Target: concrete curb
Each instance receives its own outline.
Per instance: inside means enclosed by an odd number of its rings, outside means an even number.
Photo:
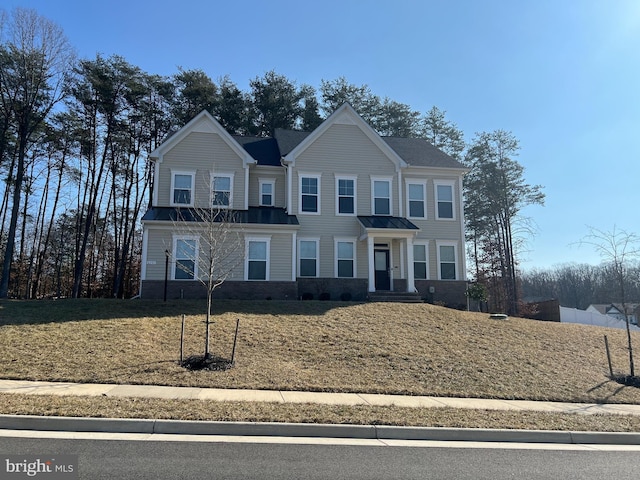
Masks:
[[[216,422],[142,419],[126,419],[9,415],[0,415],[0,429],[49,431],[91,432],[202,435],[237,436],[257,436],[370,439],[387,440],[416,440],[529,443],[572,444],[640,445],[640,433],[549,431],[523,430],[440,428],[426,427],[404,427],[369,425],[300,424],[286,423]]]

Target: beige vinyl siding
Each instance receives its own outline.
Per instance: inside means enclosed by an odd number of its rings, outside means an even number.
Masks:
[[[164,280],[165,276],[165,261],[166,259],[165,250],[172,251],[172,234],[170,229],[162,229],[148,228],[146,270],[146,280]]]
[[[159,227],[148,227],[146,275],[146,280],[163,280],[165,273],[165,249],[172,253],[174,235],[198,235],[186,229],[175,229],[170,225]],[[270,280],[279,281],[291,281],[292,233],[266,233],[262,231],[244,231],[241,235],[252,237],[270,237]],[[229,280],[242,281],[244,277],[244,262],[242,256],[244,252],[241,248],[238,252],[238,259],[235,263],[236,265]],[[169,279],[171,276],[171,262],[169,268]]]
[[[284,167],[256,166],[250,168],[249,185],[249,206],[260,206],[260,188],[259,183],[260,179],[271,179],[275,180],[275,198],[274,207],[286,208],[286,172]]]
[[[321,212],[323,219],[316,219],[320,224],[329,221],[335,215],[336,203],[335,178],[341,175],[348,176],[357,176],[357,215],[371,215],[371,175],[392,177],[392,200],[394,215],[398,214],[398,196],[396,169],[392,161],[378,149],[360,129],[353,125],[333,125],[295,160],[292,196],[294,214],[299,213],[299,173],[317,174],[322,172],[321,187]],[[307,215],[300,214],[300,218]]]
[[[292,278],[291,268],[292,268],[292,234],[271,234],[270,250],[270,280],[275,281],[290,281]],[[255,234],[259,235],[263,234]]]
[[[159,176],[156,180],[156,185],[158,197],[158,206],[167,206],[171,204],[171,171],[195,171],[195,206],[204,207],[209,204],[209,188],[208,184],[211,172],[225,174],[233,173],[233,207],[237,209],[245,209],[244,198],[244,173],[243,161],[218,134],[195,132],[190,134],[164,155],[163,159],[159,166]]]

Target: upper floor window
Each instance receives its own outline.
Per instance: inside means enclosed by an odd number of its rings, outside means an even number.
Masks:
[[[456,244],[452,244],[438,243],[438,256],[439,280],[456,280],[457,276],[457,261]]]
[[[342,215],[351,215],[355,214],[356,194],[356,181],[355,177],[338,177],[336,180],[337,202],[337,214]]]
[[[233,177],[233,175],[214,174],[212,178],[211,192],[212,198],[212,207],[231,207]]]
[[[174,260],[173,269],[173,279],[178,280],[192,280],[197,278],[198,242],[197,237],[192,236],[174,237],[173,248],[173,256]]]
[[[301,239],[299,242],[299,277],[318,277],[318,239]]]
[[[173,171],[171,178],[171,206],[193,206],[193,187],[195,174],[192,172],[183,172]]]
[[[275,180],[271,179],[260,179],[259,182],[260,193],[260,197],[259,204],[262,206],[274,206]]]
[[[264,237],[249,237],[245,239],[246,243],[246,253],[245,276],[245,280],[269,280],[269,269],[270,257],[269,253],[270,247],[270,238]]]
[[[408,216],[412,218],[425,218],[426,216],[425,211],[426,185],[423,181],[422,183],[407,183],[407,188]]]
[[[373,202],[373,206],[372,210],[374,215],[391,215],[391,179],[372,179]]]
[[[319,199],[320,185],[320,175],[300,175],[300,213],[320,213],[320,203]]]
[[[454,181],[434,181],[436,200],[436,219],[446,219],[453,220],[455,219],[454,196]]]

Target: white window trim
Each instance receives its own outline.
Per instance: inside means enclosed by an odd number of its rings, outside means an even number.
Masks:
[[[457,217],[456,214],[456,187],[455,189],[456,181],[454,180],[434,180],[434,197],[435,217],[437,220],[452,221],[456,221]],[[442,217],[439,216],[438,200],[438,185],[446,186],[450,186],[452,195],[452,218]]]
[[[209,202],[211,203],[210,207],[214,208],[227,209],[232,209],[234,205],[234,182],[235,172],[226,172],[210,171],[210,197]],[[213,196],[214,192],[213,187],[213,182],[215,177],[228,177],[230,180],[229,205],[213,205]]]
[[[199,246],[199,235],[173,235],[172,241],[171,272],[171,280],[182,281],[194,281],[199,279],[199,261],[200,257]],[[176,279],[176,270],[177,268],[176,263],[178,259],[177,256],[177,244],[179,240],[195,240],[195,251],[194,266],[193,279]]]
[[[195,187],[195,183],[196,171],[187,171],[175,170],[171,169],[171,180],[170,199],[169,206],[184,207],[194,207]],[[191,176],[191,188],[190,203],[186,204],[174,202],[175,176],[177,175],[187,175]]]
[[[357,237],[334,237],[334,278],[357,278]],[[339,270],[338,265],[338,243],[342,243],[353,243],[353,277],[338,277]]]
[[[357,216],[357,175],[335,175],[335,216]],[[354,187],[353,202],[354,200],[354,213],[343,213],[339,212],[339,201],[340,197],[339,192],[339,180],[349,180],[353,181]]]
[[[424,246],[425,250],[426,274],[426,279],[418,278],[415,275],[415,265],[414,268],[414,280],[428,280],[431,278],[429,264],[430,264],[429,253],[429,240],[418,240],[414,239],[413,246]],[[413,260],[414,264],[416,263],[415,254]]]
[[[270,279],[270,249],[271,236],[261,236],[259,237],[249,236],[245,238],[245,248],[244,275],[244,281],[258,282],[269,281]],[[249,242],[266,242],[266,258],[265,275],[265,279],[248,279],[249,267]]]
[[[428,218],[427,207],[427,184],[426,180],[409,180],[409,179],[405,181],[406,209],[407,218],[421,219],[424,220]],[[411,215],[410,203],[411,201],[409,193],[410,190],[409,185],[418,185],[422,187],[423,193],[423,208],[424,216],[420,217],[415,217]]]
[[[321,174],[304,173],[298,172],[298,213],[301,215],[320,215],[321,213]],[[317,186],[318,190],[317,197],[317,211],[315,212],[302,211],[302,178],[313,178],[317,180]]]
[[[297,251],[298,249],[297,270],[297,276],[303,278],[319,278],[320,262],[320,239],[317,237],[312,238],[306,237],[299,237],[298,240]],[[301,267],[300,263],[302,259],[301,254],[301,249],[300,242],[314,242],[316,245],[316,259],[315,257],[316,265],[316,273],[315,277],[309,276],[301,276]]]
[[[371,215],[376,216],[376,215],[385,216],[393,216],[394,209],[393,208],[393,177],[389,176],[371,176]],[[375,181],[384,181],[388,182],[389,186],[389,214],[377,214],[375,210]]]
[[[458,252],[458,241],[436,241],[437,268],[438,275],[438,280],[452,281],[456,281],[461,278],[460,271],[460,266]],[[455,274],[455,279],[441,279],[441,268],[440,247],[449,246],[454,247]]]
[[[275,206],[275,182],[276,182],[275,178],[260,178],[259,181],[259,202],[258,202],[260,206]],[[271,185],[271,204],[267,204],[263,203],[263,193],[262,191],[263,185]]]

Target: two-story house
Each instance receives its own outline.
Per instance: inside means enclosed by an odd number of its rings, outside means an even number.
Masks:
[[[143,218],[143,244],[140,297],[161,299],[166,288],[168,298],[190,298],[206,295],[197,278],[200,273],[178,268],[199,250],[198,220],[189,216],[194,228],[188,236],[179,227],[177,212],[209,205],[212,201],[219,207],[234,211],[240,239],[244,244],[244,254],[227,279],[214,293],[214,297],[258,299],[320,298],[364,300],[376,292],[417,292],[424,300],[458,306],[465,304],[465,263],[462,183],[465,167],[423,139],[381,137],[346,103],[311,132],[277,130],[273,138],[231,136],[208,112],[202,112],[162,144],[150,155],[155,167],[152,205]]]

